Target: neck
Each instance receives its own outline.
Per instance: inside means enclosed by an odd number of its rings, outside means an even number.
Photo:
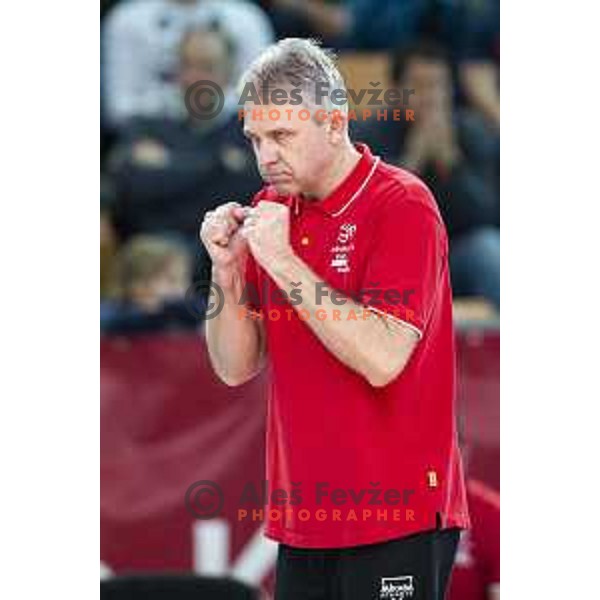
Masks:
[[[306,195],[317,199],[322,199],[330,195],[348,176],[354,170],[362,155],[356,150],[349,140],[341,152],[337,153],[337,158],[325,175],[318,184],[318,187],[311,193]]]

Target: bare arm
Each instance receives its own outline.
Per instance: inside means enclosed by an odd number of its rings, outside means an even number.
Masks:
[[[245,284],[244,275],[244,265],[247,252],[247,243],[238,233],[244,214],[242,207],[230,202],[205,216],[201,231],[201,238],[213,260],[212,282],[223,292],[223,307],[215,316],[206,320],[205,331],[208,350],[211,363],[218,377],[226,384],[232,386],[241,385],[256,375],[264,365],[266,352],[263,324],[256,320],[241,318],[241,308],[239,304]]]
[[[310,316],[304,321],[328,349],[336,358],[361,375],[374,387],[383,387],[398,377],[406,365],[417,344],[419,338],[416,332],[390,317],[382,318],[348,298],[340,305],[342,299],[338,293],[333,303],[330,288],[326,296],[323,284],[304,262],[294,254],[288,258],[276,261],[270,269],[270,274],[281,289],[289,294],[292,288],[290,282],[302,281],[302,302],[293,307],[297,310],[307,310]]]
[[[213,368],[220,379],[229,386],[236,386],[244,383],[255,376],[264,366],[266,351],[264,327],[260,320],[242,318],[240,309],[239,300],[242,296],[244,285],[243,274],[237,273],[231,277],[231,284],[223,286],[219,284],[224,294],[224,303],[223,308],[217,316],[206,321],[206,338],[209,354]],[[212,281],[216,283],[223,279],[213,271]]]

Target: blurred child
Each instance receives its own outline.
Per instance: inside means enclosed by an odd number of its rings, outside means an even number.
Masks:
[[[185,247],[172,239],[155,235],[139,235],[130,239],[117,254],[111,293],[111,300],[103,303],[101,307],[101,323],[103,331],[110,331],[162,329],[174,325],[188,326],[196,322],[196,316],[185,309],[185,297],[191,281],[192,263],[191,258]]]

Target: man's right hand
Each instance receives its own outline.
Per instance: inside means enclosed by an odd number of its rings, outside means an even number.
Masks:
[[[240,234],[240,229],[248,209],[235,202],[230,202],[206,213],[200,229],[200,238],[208,252],[213,264],[213,271],[224,273],[230,272],[239,268],[248,251],[247,241]]]

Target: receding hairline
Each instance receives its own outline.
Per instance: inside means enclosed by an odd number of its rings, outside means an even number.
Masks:
[[[286,38],[270,46],[250,64],[238,82],[238,91],[242,91],[249,83],[254,84],[259,96],[264,89],[272,90],[279,85],[283,90],[287,87],[300,90],[305,93],[312,89],[316,89],[317,83],[326,83],[330,93],[335,89],[346,89],[344,79],[336,65],[334,52],[321,47],[317,41],[309,38]],[[347,112],[347,103],[340,106],[332,106],[328,95],[323,102],[326,109],[331,110],[336,108],[342,112]],[[314,107],[315,103],[303,97],[303,104]]]

